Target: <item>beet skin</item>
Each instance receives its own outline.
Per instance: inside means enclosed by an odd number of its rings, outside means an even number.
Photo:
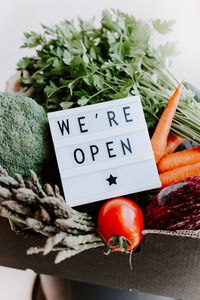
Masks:
[[[158,193],[153,199],[149,205],[146,209],[145,214],[145,228],[148,229],[176,230],[180,229],[193,230],[200,229],[200,175],[195,177],[190,177],[184,180],[172,185],[165,188]]]

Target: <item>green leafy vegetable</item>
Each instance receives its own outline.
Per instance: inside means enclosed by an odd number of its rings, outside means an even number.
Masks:
[[[158,19],[153,21],[152,22],[152,23],[154,27],[154,29],[158,31],[158,32],[162,34],[166,34],[172,31],[173,31],[173,27],[176,21],[174,20],[165,21],[161,22],[162,21]]]
[[[151,131],[156,124],[168,100],[179,83],[167,68],[165,58],[176,54],[174,44],[167,43],[154,48],[151,42],[154,31],[164,34],[171,31],[174,21],[164,21],[156,20],[152,22],[146,23],[120,11],[110,10],[105,10],[102,15],[101,23],[99,27],[95,25],[95,20],[88,21],[78,20],[78,26],[74,25],[73,21],[65,21],[50,27],[42,25],[43,34],[32,33],[25,33],[25,41],[23,47],[30,48],[35,47],[35,56],[25,57],[18,62],[18,70],[27,70],[33,79],[28,84],[22,76],[21,83],[26,87],[34,87],[33,97],[48,111],[52,111],[118,99],[132,95],[140,95],[148,127]],[[199,128],[200,112],[199,104],[194,100],[192,92],[184,88],[178,110],[175,116],[171,131],[200,144],[200,132]]]
[[[176,56],[179,52],[177,51],[177,47],[176,43],[171,43],[167,42],[163,45],[159,45],[158,48],[159,53],[160,51],[161,56],[166,58],[169,57]]]

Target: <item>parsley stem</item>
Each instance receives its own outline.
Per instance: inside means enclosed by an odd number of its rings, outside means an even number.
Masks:
[[[147,87],[143,87],[145,86],[139,88],[142,90],[143,89],[147,91],[149,91],[149,93],[158,95],[158,96],[166,98],[168,101],[169,97],[167,95],[154,91],[151,89]],[[164,103],[166,103],[165,101]]]
[[[169,79],[166,74],[156,67],[157,68],[152,68],[152,65],[151,67],[145,62],[143,62],[143,66],[147,69],[148,69],[151,74],[153,75],[154,72],[158,77],[160,81],[161,80],[165,86],[167,83],[168,88],[172,89],[176,88],[174,87],[176,86],[171,84],[173,83],[169,82]],[[160,75],[161,72],[162,74],[162,76],[158,76]]]
[[[51,66],[52,63],[48,63],[48,64],[44,66],[40,69],[36,71],[36,72],[32,74],[32,78],[34,78],[35,74],[36,75],[50,66]]]
[[[93,98],[99,94],[105,91],[106,90],[110,89],[110,87],[106,87],[108,88],[105,88],[92,95],[93,96],[89,97],[88,102]]]
[[[64,88],[68,88],[70,83],[72,86],[75,82],[81,79],[86,78],[92,75],[90,73],[89,75],[81,76],[77,78],[71,82],[66,85],[61,86],[53,90],[48,96],[49,98],[53,95],[58,91]]]
[[[116,89],[106,82],[103,83],[109,87],[109,88],[113,90],[117,93],[118,91]]]

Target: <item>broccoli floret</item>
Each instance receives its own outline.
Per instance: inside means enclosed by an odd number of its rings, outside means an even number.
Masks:
[[[43,108],[30,98],[18,95],[14,95],[7,93],[0,93],[0,163],[8,172],[12,177],[16,172],[26,177],[30,168],[39,174],[41,173],[50,156],[50,148],[51,150],[48,121]]]

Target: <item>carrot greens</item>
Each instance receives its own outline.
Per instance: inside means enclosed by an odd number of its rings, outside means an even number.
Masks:
[[[31,76],[31,80],[22,76],[21,81],[25,88],[34,87],[34,92],[32,97],[48,111],[52,111],[118,99],[132,95],[140,95],[148,127],[150,130],[154,128],[161,114],[178,83],[167,67],[166,57],[176,54],[174,44],[166,44],[154,47],[152,42],[154,32],[165,34],[171,31],[174,21],[164,21],[156,20],[146,23],[141,20],[136,20],[133,16],[114,10],[104,10],[100,25],[96,25],[95,20],[85,21],[79,18],[77,22],[67,20],[61,23],[51,26],[42,25],[42,33],[33,32],[25,33],[23,48],[35,48],[35,54],[29,57],[24,57],[19,61],[17,66],[20,71],[27,70]],[[200,132],[199,128],[200,118],[200,105],[194,98],[194,93],[188,89],[184,88],[171,130],[175,134],[191,140],[200,145]]]

